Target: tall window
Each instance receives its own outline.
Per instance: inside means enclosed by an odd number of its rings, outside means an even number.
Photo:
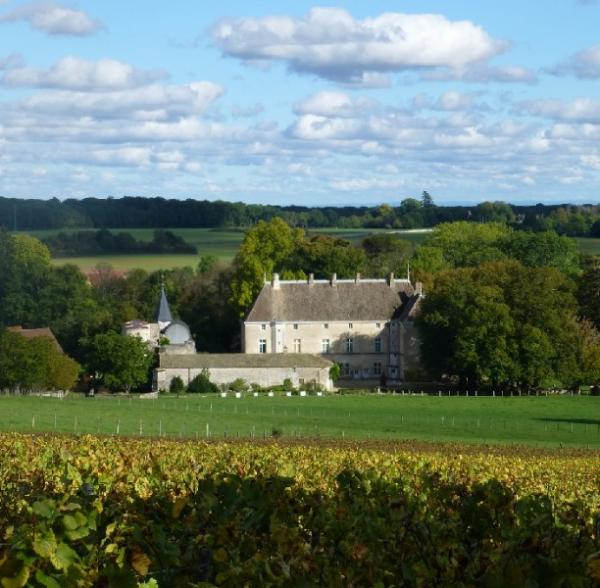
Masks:
[[[381,362],[375,362],[373,365],[373,373],[376,377],[377,376],[381,375],[382,367],[382,366]]]
[[[293,323],[293,328],[294,330],[298,330],[298,325],[296,322],[294,325]]]
[[[374,343],[374,349],[375,353],[381,353],[382,347],[381,342],[381,338],[377,337],[379,338],[375,338]]]
[[[349,376],[351,372],[350,369],[350,364],[348,363],[342,363],[342,375],[345,376]]]
[[[267,343],[266,339],[260,339],[259,342],[259,353],[266,353],[267,351]]]
[[[321,342],[321,352],[324,353],[329,353],[330,351],[330,339],[322,339]]]
[[[349,323],[349,329],[352,329],[353,327],[353,323]]]
[[[301,353],[301,339],[297,338],[298,339],[294,339],[294,352],[297,353]]]
[[[266,324],[262,324],[261,327],[261,328],[264,332],[266,329]]]
[[[353,351],[353,338],[349,337],[347,338],[346,339],[346,352],[348,353],[352,353]]]

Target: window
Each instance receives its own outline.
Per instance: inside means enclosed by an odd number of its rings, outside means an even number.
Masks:
[[[376,323],[376,328],[381,328],[381,323],[377,322],[379,323]]]
[[[261,330],[265,331],[267,326],[265,325],[267,324],[262,324],[261,326]]]
[[[324,326],[325,329],[328,329],[329,328],[329,324],[327,323],[325,323]]]
[[[301,339],[294,339],[294,353],[301,353]]]
[[[321,353],[329,353],[330,351],[330,339],[322,339],[321,342]]]
[[[381,375],[382,365],[380,362],[375,362],[373,365],[373,375],[377,376]]]
[[[294,325],[293,323],[293,328],[294,330],[298,330],[298,325],[296,322]]]
[[[377,337],[374,341],[374,349],[375,353],[381,353],[382,349],[381,340],[381,338]]]
[[[259,353],[266,353],[267,351],[267,343],[266,339],[260,339],[259,342]]]
[[[342,363],[342,375],[345,376],[349,376],[350,374],[350,364],[348,363]]]
[[[347,338],[346,339],[346,352],[348,353],[352,353],[353,351],[353,338],[349,337]]]
[[[349,323],[349,329],[352,329],[353,327],[353,323]]]

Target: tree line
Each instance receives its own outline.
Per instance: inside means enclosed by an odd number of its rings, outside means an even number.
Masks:
[[[151,241],[138,240],[128,232],[112,232],[107,229],[101,229],[97,231],[78,231],[70,233],[63,232],[44,238],[43,241],[55,258],[108,254],[196,254],[197,250],[195,246],[187,242],[181,237],[168,230],[155,230]]]
[[[573,236],[600,236],[600,208],[596,205],[546,205],[540,204],[529,206],[487,201],[475,205],[459,206],[436,206],[431,195],[424,191],[420,198],[406,198],[395,205],[385,204],[369,207],[330,207],[278,206],[192,199],[180,200],[157,197],[89,198],[60,200],[56,198],[41,200],[0,197],[0,226],[10,230],[37,230],[91,228],[190,228],[201,227],[224,228],[249,228],[261,220],[268,221],[280,217],[293,227],[314,228],[319,227],[360,228],[364,227],[409,229],[431,227],[443,223],[459,221],[486,222],[500,222],[533,230],[555,230],[561,234]]]

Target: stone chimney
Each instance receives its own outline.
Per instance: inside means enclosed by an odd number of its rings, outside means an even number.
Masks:
[[[414,291],[415,295],[423,295],[423,286],[422,282],[418,281],[417,281],[415,285]]]
[[[275,291],[276,290],[280,289],[280,283],[279,274],[277,273],[273,273],[272,278],[272,287]]]
[[[355,278],[355,283],[359,283],[361,278],[361,274],[357,272]]]
[[[337,274],[335,273],[333,273],[331,279],[331,284],[332,286],[336,286],[337,284]]]
[[[313,285],[314,283],[314,273],[310,273],[308,279],[308,283],[309,285]]]
[[[392,287],[394,286],[394,274],[392,271],[389,275],[389,286]]]

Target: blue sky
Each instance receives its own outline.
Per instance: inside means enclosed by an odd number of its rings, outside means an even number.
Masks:
[[[393,203],[428,190],[439,203],[468,203],[487,199],[517,202],[597,202],[600,190],[600,1],[558,0],[552,3],[513,1],[382,1],[317,4],[306,2],[185,2],[81,1],[76,3],[0,0],[0,195],[37,198],[134,195],[216,199],[285,204],[331,205]]]

